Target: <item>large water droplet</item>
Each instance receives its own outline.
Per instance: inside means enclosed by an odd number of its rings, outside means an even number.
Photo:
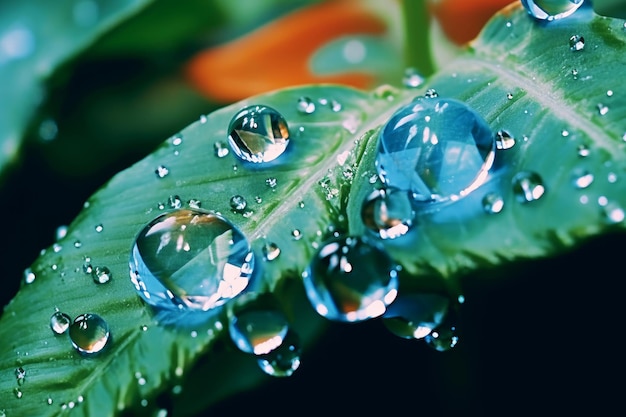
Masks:
[[[566,17],[573,13],[583,4],[583,0],[520,0],[530,15],[537,19],[550,21]]]
[[[454,99],[436,98],[418,98],[410,104],[396,112],[386,124],[380,134],[376,167],[381,180],[388,186],[412,192],[418,201],[439,201],[464,196],[483,183],[493,163],[495,154],[495,142],[494,135],[487,123],[479,114],[462,102]]]
[[[514,195],[515,195],[518,201],[525,203],[535,201],[542,197],[545,192],[545,187],[541,178],[537,173],[529,171],[521,171],[514,176],[512,182]]]
[[[286,377],[290,376],[299,368],[300,364],[301,350],[299,338],[292,330],[289,330],[281,345],[267,354],[261,355],[257,361],[260,368],[266,373],[271,376],[280,377]]]
[[[52,315],[50,319],[50,327],[55,334],[61,334],[65,333],[68,329],[71,323],[71,319],[69,315],[60,311],[56,311]]]
[[[258,355],[266,354],[275,349],[282,344],[289,328],[287,318],[280,310],[271,308],[257,308],[251,306],[235,312],[229,323],[229,333],[232,340],[241,351]]]
[[[271,107],[260,105],[254,105],[243,108],[232,119],[228,128],[230,145],[236,155],[243,160],[256,163],[270,162],[280,156],[286,150],[290,136],[287,123],[281,114]]]
[[[254,256],[248,241],[241,231],[221,215],[198,209],[182,209],[161,214],[145,226],[137,236],[130,259],[130,271],[131,279],[139,295],[148,303],[157,308],[174,309],[208,310],[222,304],[241,293],[247,286],[254,268]]]
[[[366,227],[382,239],[393,239],[405,235],[409,230],[413,222],[414,212],[410,199],[406,191],[401,191],[393,189],[383,189],[373,191],[366,199],[362,205],[361,214],[362,219]]]
[[[417,294],[401,294],[391,305],[383,317],[383,322],[388,329],[397,336],[408,339],[420,339],[429,334],[442,323],[447,313],[449,306],[449,299],[439,294],[419,293]]]
[[[318,250],[303,275],[305,289],[310,302],[319,314],[331,320],[352,322],[361,321],[381,316],[396,297],[398,285],[398,267],[385,251],[374,243],[363,237],[338,237],[325,242]]]
[[[69,334],[72,344],[77,351],[84,354],[94,354],[102,351],[108,342],[110,334],[107,322],[97,314],[87,313],[76,317],[69,328]]]

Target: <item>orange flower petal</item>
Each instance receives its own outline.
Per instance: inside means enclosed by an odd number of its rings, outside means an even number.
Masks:
[[[309,57],[320,47],[333,39],[352,34],[383,34],[386,30],[386,24],[381,18],[376,16],[360,2],[355,0],[331,0],[315,4],[288,14],[259,28],[240,38],[225,44],[198,53],[187,63],[184,69],[186,77],[199,91],[215,101],[224,102],[231,102],[265,92],[289,86],[316,83],[338,83],[364,89],[373,83],[373,76],[365,73],[345,73],[333,75],[320,75],[312,74],[308,66]]]
[[[453,42],[458,45],[462,45],[474,39],[490,18],[498,11],[512,2],[511,0],[428,0],[429,12],[439,21],[446,36]]]

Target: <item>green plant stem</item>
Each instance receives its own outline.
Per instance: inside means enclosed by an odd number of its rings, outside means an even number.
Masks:
[[[426,0],[402,0],[402,6],[404,23],[405,59],[406,66],[414,68],[423,76],[427,77],[433,74],[435,70],[434,62],[432,58],[430,36],[430,20]]]

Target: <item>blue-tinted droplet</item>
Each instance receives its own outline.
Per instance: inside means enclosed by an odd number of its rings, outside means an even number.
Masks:
[[[279,112],[270,107],[262,105],[254,105],[243,108],[232,118],[228,128],[228,139],[233,152],[242,160],[255,163],[262,163],[272,161],[278,157],[285,151],[290,139],[287,122]]]
[[[267,354],[281,345],[286,335],[289,328],[287,318],[280,310],[267,308],[261,309],[250,308],[237,312],[231,319],[229,323],[229,333],[232,340],[241,351],[258,355]]]
[[[69,334],[72,344],[77,351],[83,354],[94,354],[102,351],[108,342],[110,336],[109,327],[107,323],[103,318],[96,314],[86,313],[76,317],[69,328]]]
[[[375,164],[380,178],[386,186],[412,192],[415,199],[421,201],[440,201],[462,197],[480,186],[485,180],[494,160],[495,154],[495,139],[492,131],[486,122],[479,114],[464,103],[454,99],[435,97],[433,98],[418,98],[395,113],[381,131],[377,156]]]
[[[522,5],[526,8],[527,12],[533,17],[539,20],[545,20],[550,21],[566,17],[573,13],[583,4],[583,0],[521,0]]]
[[[374,234],[382,239],[393,239],[405,235],[409,230],[412,225],[415,214],[408,193],[405,191],[390,189],[381,189],[373,192],[367,197],[363,203],[361,210],[361,216],[365,226]]]
[[[362,237],[338,237],[325,242],[317,251],[303,275],[305,289],[311,304],[319,314],[331,320],[353,322],[361,321],[380,316],[386,311],[386,307],[392,303],[397,295],[398,281],[398,266],[382,248]]]
[[[55,334],[62,334],[66,332],[70,326],[71,322],[71,318],[67,314],[60,311],[56,311],[52,315],[50,319],[50,327]]]
[[[299,368],[300,364],[301,350],[299,338],[295,332],[290,330],[287,334],[282,344],[278,347],[267,354],[259,356],[257,362],[260,368],[266,373],[271,376],[278,377],[286,377],[290,376]]]
[[[137,235],[130,259],[130,273],[131,279],[139,295],[148,303],[157,308],[170,309],[184,309],[206,311],[222,304],[240,294],[248,285],[254,266],[254,255],[246,238],[240,230],[223,217],[217,214],[199,209],[181,209],[161,214],[145,226]]]
[[[450,303],[448,298],[439,294],[425,293],[417,293],[405,294],[401,293],[383,316],[383,322],[388,329],[397,336],[408,339],[420,339],[431,333],[431,331],[441,325],[447,314]]]
[[[457,318],[457,314],[455,310],[451,309],[446,316],[441,324],[424,337],[425,344],[438,351],[447,351],[455,347],[459,341],[458,330],[456,324]]]

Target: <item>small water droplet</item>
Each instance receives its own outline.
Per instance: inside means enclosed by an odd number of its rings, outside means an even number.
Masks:
[[[424,95],[425,98],[431,98],[429,99],[436,98],[439,96],[439,95],[435,88],[431,88],[427,90],[426,91]]]
[[[279,157],[286,149],[289,142],[289,132],[287,123],[281,114],[270,106],[254,105],[240,110],[231,120],[228,129],[229,134],[228,139],[231,147],[236,155],[244,161],[259,163],[270,162]]]
[[[373,191],[365,200],[361,209],[361,218],[366,227],[382,239],[393,239],[405,235],[409,230],[413,222],[414,212],[409,196],[407,192],[393,189],[383,189]]]
[[[50,327],[55,334],[59,335],[65,333],[68,329],[72,321],[71,320],[70,316],[65,313],[59,311],[55,311],[52,315],[50,319]]]
[[[329,104],[331,109],[331,111],[336,112],[334,113],[341,111],[343,107],[341,103],[339,101],[332,99]]]
[[[260,368],[268,375],[276,377],[289,377],[299,368],[300,364],[301,350],[299,338],[293,330],[289,330],[281,345],[267,354],[259,356],[257,362]]]
[[[550,21],[567,17],[573,13],[583,4],[583,0],[522,0],[521,2],[529,14],[536,19]]]
[[[395,113],[381,131],[375,165],[381,180],[386,186],[412,192],[415,199],[422,201],[440,201],[457,198],[468,194],[483,183],[493,163],[495,155],[495,140],[494,135],[486,121],[476,112],[461,101],[441,98],[425,99],[419,98]]]
[[[168,206],[173,209],[178,209],[182,207],[182,202],[181,198],[177,195],[170,195],[168,198]]]
[[[15,396],[17,399],[21,399],[23,397],[23,393],[20,388],[15,387],[13,390],[13,392]]]
[[[46,402],[48,405],[52,405],[53,404],[53,400],[52,397],[48,396],[50,397],[47,397]],[[1,413],[0,416],[1,417]]]
[[[222,158],[226,157],[229,153],[229,149],[227,143],[220,141],[216,141],[214,144],[214,150],[215,156],[219,157],[217,158]]]
[[[201,208],[201,201],[197,199],[190,199],[187,204],[190,208],[197,209]]]
[[[263,247],[262,249],[264,257],[267,261],[272,261],[276,259],[277,259],[281,252],[280,248],[274,243],[272,242],[266,242]]]
[[[427,335],[424,338],[425,343],[432,348],[438,351],[447,351],[455,347],[459,341],[458,330],[455,323],[456,321],[456,313],[451,309],[445,317],[442,323],[434,329]]]
[[[416,68],[410,67],[405,69],[404,74],[402,79],[402,83],[405,87],[410,88],[416,88],[420,86],[424,83],[425,79],[419,72]]]
[[[449,305],[449,299],[439,294],[421,293],[413,294],[402,294],[389,306],[388,310],[383,316],[383,323],[391,332],[400,337],[408,339],[420,339],[431,333],[431,331],[441,325],[448,311]]]
[[[251,306],[235,312],[229,323],[229,332],[231,339],[234,343],[241,351],[258,355],[262,355],[267,354],[281,345],[289,329],[289,324],[285,315],[279,309],[265,308],[258,309],[253,306]]]
[[[156,174],[158,178],[162,178],[166,177],[169,173],[169,169],[165,166],[161,165],[156,168],[155,173]]]
[[[582,144],[577,146],[577,152],[580,157],[585,157],[589,156],[590,152],[590,150],[588,146],[584,144]]]
[[[205,124],[208,120],[207,116],[203,114],[199,117],[199,121],[201,124]]]
[[[304,201],[299,201],[298,203],[298,207],[302,209],[303,207],[304,209],[305,205]]]
[[[97,314],[87,313],[76,317],[69,328],[69,334],[72,344],[77,351],[83,354],[93,354],[101,352],[107,344],[110,336],[109,327],[105,320]]]
[[[292,236],[294,240],[299,240],[302,238],[302,234],[300,230],[298,229],[293,229],[291,233]]]
[[[580,72],[576,69],[572,69],[571,73],[572,73],[574,79],[575,79],[579,78],[577,77],[579,73]]]
[[[503,197],[499,194],[494,192],[490,192],[485,195],[482,200],[482,206],[484,211],[489,214],[495,214],[499,213],[503,210],[504,206],[504,201]]]
[[[508,100],[512,100],[514,96],[513,95],[512,93],[507,93],[507,98]]]
[[[104,284],[109,282],[112,278],[112,274],[109,268],[105,266],[96,266],[91,273],[93,279],[96,284]]]
[[[66,237],[67,235],[68,230],[68,226],[66,225],[60,225],[62,226],[58,226],[55,231],[55,240],[60,240]]]
[[[610,223],[615,224],[623,222],[626,218],[626,214],[624,210],[618,203],[614,202],[608,202],[608,200],[605,204],[601,205],[602,207],[603,213],[606,219]]]
[[[521,171],[514,176],[512,182],[513,188],[513,192],[517,200],[523,203],[531,202],[537,200],[543,196],[545,192],[545,187],[541,178],[537,173],[530,171]]]
[[[316,108],[315,102],[311,99],[308,97],[303,97],[305,96],[298,98],[297,105],[297,111],[302,114],[311,114],[315,112]]]
[[[101,233],[103,230],[103,225],[101,224],[99,224],[95,226],[95,230],[97,233]]]
[[[197,209],[181,209],[159,215],[142,229],[136,237],[129,263],[131,280],[140,296],[149,304],[155,307],[172,310],[186,309],[206,311],[222,304],[240,294],[248,285],[254,266],[254,255],[246,238],[241,231],[221,215]]]
[[[496,148],[502,150],[506,150],[512,148],[516,142],[515,138],[510,135],[510,133],[505,130],[499,130],[496,134]]]
[[[587,170],[582,168],[580,169],[575,169],[572,176],[574,186],[577,188],[582,189],[589,187],[593,183],[594,179],[594,175]]]
[[[25,285],[26,284],[31,284],[35,281],[36,277],[36,275],[32,270],[31,268],[26,268],[23,273],[23,277]]]
[[[18,385],[23,385],[24,381],[25,383],[26,372],[23,367],[17,367],[14,372]]]
[[[608,113],[609,109],[609,107],[601,103],[600,103],[596,105],[598,112],[602,117]]]
[[[571,51],[580,51],[584,49],[585,43],[584,37],[580,35],[572,35],[569,39],[569,46]]]
[[[246,200],[243,196],[239,195],[235,195],[230,198],[230,202],[229,202],[231,209],[238,212],[242,212],[246,209],[247,205],[247,201]]]
[[[614,93],[613,94],[613,90],[607,90],[606,95],[608,97],[612,97]]]
[[[277,179],[274,177],[270,177],[265,180],[266,187],[267,186],[272,189],[275,188],[277,185]]]
[[[398,282],[398,267],[383,249],[364,237],[338,237],[325,242],[317,251],[303,275],[304,284],[308,298],[315,310],[321,315],[331,320],[352,322],[361,321],[380,316],[385,312],[387,306],[392,303],[397,294]]]

